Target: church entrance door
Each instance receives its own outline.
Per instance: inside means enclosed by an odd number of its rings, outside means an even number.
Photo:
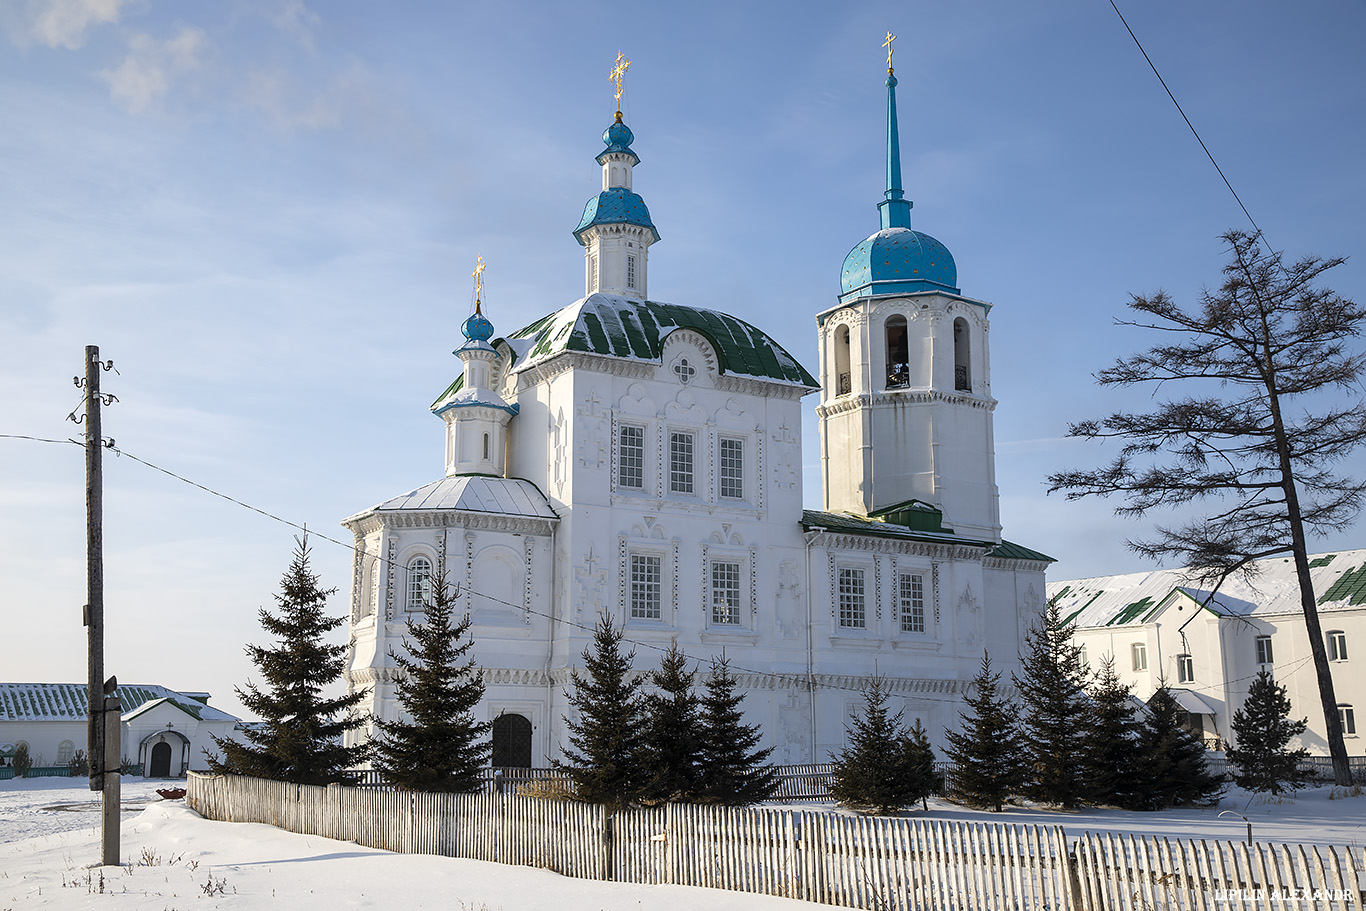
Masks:
[[[152,747],[151,753],[150,770],[147,777],[154,778],[170,778],[170,766],[172,751],[170,744],[163,742],[159,742]]]
[[[492,749],[491,766],[496,767],[531,768],[532,726],[529,719],[519,714],[509,714],[505,713],[497,717],[493,723],[492,734]]]

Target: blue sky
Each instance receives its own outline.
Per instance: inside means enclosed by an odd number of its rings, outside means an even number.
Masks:
[[[663,238],[651,253],[651,297],[729,311],[762,327],[815,371],[815,314],[834,303],[844,253],[875,229],[883,176],[883,34],[896,31],[903,167],[913,222],[955,253],[963,294],[991,302],[998,477],[1006,537],[1059,557],[1053,579],[1142,569],[1122,542],[1147,526],[1111,517],[1109,504],[1071,504],[1043,494],[1048,471],[1100,463],[1107,451],[1062,439],[1067,422],[1145,400],[1095,389],[1090,374],[1148,341],[1113,323],[1131,293],[1165,288],[1183,302],[1219,279],[1221,231],[1247,223],[1107,2],[849,3],[584,4],[111,0],[15,0],[0,9],[0,434],[68,439],[84,344],[97,344],[120,370],[103,381],[120,401],[105,412],[106,433],[130,453],[330,537],[345,538],[339,519],[440,476],[443,427],[426,408],[459,370],[451,352],[470,304],[469,273],[477,253],[488,261],[486,311],[500,331],[513,330],[580,296],[582,253],[570,233],[600,180],[594,158],[614,107],[607,73],[619,49],[632,59],[622,106],[642,160],[635,178]],[[1273,246],[1289,253],[1353,256],[1327,278],[1346,297],[1366,298],[1361,212],[1366,209],[1366,5],[1342,0],[1298,4],[1212,1],[1124,3],[1120,7]],[[235,710],[231,688],[253,675],[241,644],[262,639],[254,612],[269,603],[292,546],[290,528],[114,455],[106,460],[107,667],[124,679],[213,692],[217,704]],[[6,621],[6,680],[84,680],[84,461],[79,447],[0,438],[0,614]],[[315,563],[340,615],[349,601],[350,557],[343,547],[315,538]],[[807,414],[807,504],[820,505],[814,415]],[[1314,549],[1361,543],[1350,531]]]

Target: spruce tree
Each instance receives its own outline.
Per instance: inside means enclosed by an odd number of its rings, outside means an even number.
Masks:
[[[584,676],[576,668],[571,675],[570,703],[577,711],[577,719],[565,716],[571,746],[563,748],[564,758],[553,763],[570,777],[579,800],[605,804],[615,813],[623,810],[642,796],[648,779],[643,731],[644,711],[640,675],[631,673],[635,652],[621,653],[622,634],[605,615],[597,626],[592,644],[583,651]]]
[[[296,539],[296,549],[276,595],[277,613],[261,608],[257,614],[264,630],[278,640],[274,647],[246,646],[247,654],[264,679],[264,691],[253,682],[235,690],[243,705],[262,720],[262,724],[244,731],[247,742],[213,737],[223,759],[209,757],[210,768],[217,774],[229,773],[303,784],[325,784],[348,780],[347,770],[364,760],[368,751],[366,745],[343,746],[342,734],[363,727],[368,718],[354,711],[367,695],[362,691],[326,698],[322,690],[338,682],[346,665],[347,645],[326,643],[324,636],[344,622],[344,618],[325,616],[325,600],[337,590],[322,590],[309,565],[310,551],[305,537]]]
[[[902,774],[909,783],[908,788],[912,796],[910,803],[914,803],[918,798],[922,803],[922,809],[928,810],[927,798],[936,791],[940,784],[940,777],[935,768],[934,752],[927,733],[917,718],[912,725],[903,748],[905,752],[905,760]]]
[[[1310,755],[1307,749],[1289,749],[1290,741],[1303,733],[1307,726],[1307,719],[1294,721],[1289,718],[1291,706],[1285,686],[1279,686],[1268,672],[1262,670],[1250,685],[1248,694],[1241,708],[1235,712],[1231,723],[1236,739],[1236,745],[1227,751],[1228,761],[1238,769],[1233,776],[1235,784],[1252,791],[1278,794],[1287,789],[1294,790],[1304,786],[1310,777],[1307,769],[1301,769],[1301,763]]]
[[[964,730],[945,732],[949,745],[948,753],[954,764],[954,791],[957,796],[974,805],[993,807],[999,813],[1006,798],[1019,789],[1023,773],[1020,757],[1021,746],[1016,725],[1017,707],[999,693],[1000,674],[991,672],[989,654],[984,653],[980,672],[971,683],[972,693],[964,698],[970,710],[959,714]]]
[[[688,801],[697,793],[700,782],[703,734],[700,699],[694,691],[695,669],[688,669],[689,660],[675,640],[663,658],[659,669],[651,673],[651,680],[659,691],[646,695],[645,745],[649,775],[643,798],[645,802],[657,804],[672,801]]]
[[[454,600],[443,569],[433,580],[432,595],[424,602],[425,624],[410,618],[403,644],[406,655],[391,650],[388,654],[400,671],[394,691],[405,720],[375,720],[380,735],[372,742],[373,764],[390,783],[410,791],[471,792],[480,786],[479,772],[492,748],[487,738],[491,723],[475,721],[474,711],[484,692],[484,683],[472,659],[465,658],[473,642],[466,637],[470,621],[468,615],[453,623]]]
[[[1224,790],[1223,778],[1209,773],[1205,747],[1197,738],[1178,723],[1182,711],[1164,685],[1148,701],[1149,712],[1140,729],[1138,744],[1140,766],[1138,779],[1142,787],[1138,806],[1147,809],[1161,809],[1183,805],[1215,803]]]
[[[1134,716],[1135,706],[1130,696],[1130,687],[1122,683],[1115,669],[1113,656],[1106,655],[1090,690],[1091,697],[1087,721],[1081,772],[1087,799],[1092,802],[1130,808],[1138,806],[1142,789],[1139,782],[1139,762],[1137,748],[1140,725]]]
[[[890,714],[887,707],[888,694],[883,677],[872,676],[864,689],[864,704],[860,713],[846,729],[848,740],[846,747],[837,755],[832,755],[831,795],[837,802],[859,811],[888,815],[929,794],[915,774],[924,771],[916,764],[921,758],[902,721],[903,713]],[[929,760],[931,777],[933,773],[932,754]]]
[[[1013,677],[1023,703],[1023,716],[1020,731],[1027,768],[1023,788],[1025,796],[1071,810],[1083,795],[1081,764],[1083,752],[1083,731],[1087,709],[1085,672],[1080,663],[1080,647],[1071,642],[1073,626],[1064,622],[1056,600],[1051,600],[1036,626],[1026,633],[1026,653],[1022,658],[1022,676]]]
[[[765,762],[773,748],[757,749],[761,738],[758,727],[744,724],[740,704],[743,697],[735,692],[737,680],[729,671],[728,662],[724,655],[718,659],[714,658],[702,701],[703,726],[701,780],[698,795],[699,802],[735,806],[747,805],[769,798],[778,787],[777,771]]]

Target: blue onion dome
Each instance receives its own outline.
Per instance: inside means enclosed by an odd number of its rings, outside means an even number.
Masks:
[[[605,156],[611,153],[624,153],[631,156],[633,165],[639,163],[639,158],[630,147],[635,137],[630,129],[622,120],[621,114],[618,110],[614,123],[605,130],[602,137],[606,148],[597,157],[598,164],[602,164]]]
[[[473,342],[487,342],[494,334],[493,324],[484,316],[476,305],[476,311],[462,324],[461,331],[466,339]]]
[[[948,249],[936,239],[927,234],[903,227],[892,227],[882,229],[854,247],[844,260],[841,278],[841,300],[873,295],[930,291],[945,291],[958,294],[956,264]]]

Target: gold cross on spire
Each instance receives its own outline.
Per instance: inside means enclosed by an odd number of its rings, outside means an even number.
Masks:
[[[898,37],[888,30],[886,39],[882,46],[887,49],[887,63],[889,74],[893,70],[892,63],[893,47],[892,42]]]
[[[476,305],[476,312],[480,312],[480,303],[482,295],[482,275],[485,270],[486,265],[481,255],[477,255],[477,264],[472,274],[475,281]]]
[[[616,59],[616,64],[609,74],[609,80],[615,84],[615,95],[617,111],[620,114],[620,102],[622,94],[622,81],[625,74],[630,65],[631,61],[625,57],[624,52],[619,52]]]

